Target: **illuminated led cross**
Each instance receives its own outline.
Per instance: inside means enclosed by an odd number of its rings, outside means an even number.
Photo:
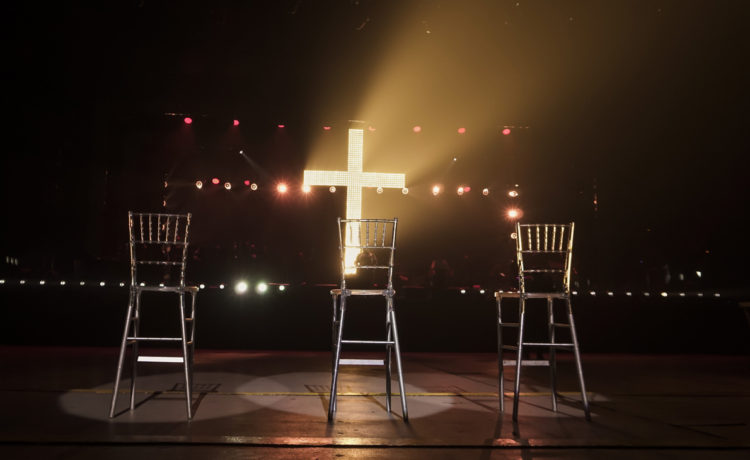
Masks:
[[[348,166],[347,171],[326,171],[304,170],[304,185],[313,186],[347,186],[347,196],[346,219],[362,219],[362,188],[366,187],[373,188],[396,188],[403,189],[405,185],[405,175],[398,173],[385,173],[363,172],[363,129],[350,128],[348,132]],[[346,273],[354,273],[355,260],[360,251],[355,248],[347,248],[345,255]],[[359,245],[359,226],[347,226],[346,233],[346,241]]]

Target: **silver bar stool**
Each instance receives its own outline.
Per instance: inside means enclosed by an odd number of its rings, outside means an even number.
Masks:
[[[590,414],[570,296],[570,283],[574,227],[574,223],[564,224],[521,224],[517,222],[515,228],[519,288],[517,292],[495,291],[497,306],[498,366],[499,374],[499,398],[500,410],[504,412],[504,377],[503,370],[505,366],[515,366],[516,371],[515,375],[512,419],[517,421],[521,371],[522,366],[550,366],[552,405],[553,411],[557,412],[556,380],[557,376],[556,353],[558,349],[571,350],[574,355],[586,420],[590,420]],[[524,337],[526,326],[526,301],[531,299],[544,299],[547,306],[546,323],[548,342],[527,342]],[[505,297],[518,299],[519,322],[503,322],[502,301]],[[548,349],[549,359],[523,360],[523,353],[525,348],[535,348]],[[567,322],[555,322],[553,303],[555,299],[564,300],[567,313]],[[517,328],[517,343],[513,345],[504,345],[503,340],[503,328]],[[561,328],[569,329],[570,342],[559,342],[555,332]],[[503,360],[503,354],[506,349],[516,353],[516,360]],[[535,276],[544,280],[533,279]]]
[[[329,402],[328,420],[333,420],[336,411],[337,399],[337,383],[340,365],[381,365],[385,367],[386,387],[386,410],[391,413],[391,357],[395,356],[403,419],[408,421],[408,415],[398,334],[393,299],[395,293],[392,281],[396,239],[397,219],[338,219],[339,246],[341,273],[340,288],[331,290],[333,305],[333,326],[332,330],[333,360],[331,391]],[[386,303],[386,340],[364,340],[344,339],[344,321],[348,299],[354,296],[384,296]],[[342,345],[384,345],[386,350],[385,359],[341,359]],[[385,288],[380,288],[370,284],[364,288],[347,288],[347,279],[358,271],[371,274],[385,273]]]
[[[192,372],[195,343],[195,303],[198,287],[185,285],[185,275],[191,214],[174,214],[140,213],[128,212],[129,231],[130,281],[129,299],[120,349],[109,417],[114,417],[120,382],[127,348],[132,347],[130,394],[130,411],[135,408],[135,387],[138,363],[179,363],[183,365],[184,375],[187,418],[192,419]],[[145,291],[177,294],[179,300],[180,330],[180,337],[159,337],[143,336],[139,334],[141,315],[141,295]],[[181,356],[149,356],[140,354],[139,345],[144,342],[162,344],[180,344]],[[190,293],[190,312],[186,317],[185,293]]]

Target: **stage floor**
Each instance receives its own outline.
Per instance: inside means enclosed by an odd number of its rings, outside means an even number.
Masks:
[[[512,397],[506,397],[506,413],[498,413],[496,355],[490,354],[404,353],[404,366],[410,422],[402,421],[399,399],[394,395],[392,415],[385,412],[383,368],[342,367],[337,415],[333,424],[327,421],[331,354],[319,352],[229,351],[198,350],[195,363],[194,419],[187,422],[180,364],[141,364],[134,412],[126,410],[127,393],[120,394],[116,418],[107,418],[118,351],[113,348],[55,348],[0,346],[0,455],[4,458],[182,458],[519,458],[750,458],[750,357],[738,355],[584,355],[584,370],[591,403],[592,421],[584,419],[572,359],[563,354],[559,368],[559,412],[551,412],[548,368],[524,368],[518,424],[511,421]],[[506,392],[512,389],[513,368],[506,368]]]

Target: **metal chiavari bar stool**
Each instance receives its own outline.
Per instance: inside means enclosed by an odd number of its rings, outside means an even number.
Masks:
[[[333,302],[333,321],[332,336],[333,354],[331,390],[329,404],[328,419],[333,421],[337,404],[337,387],[340,365],[361,365],[365,366],[380,365],[385,366],[386,388],[386,410],[391,413],[391,358],[395,356],[403,419],[408,421],[408,415],[398,334],[393,299],[395,293],[392,282],[396,241],[397,219],[344,219],[338,218],[340,265],[341,269],[340,288],[331,290]],[[359,340],[344,338],[344,321],[348,299],[355,296],[383,296],[386,302],[386,340]],[[384,345],[386,350],[385,359],[341,359],[342,345]],[[385,273],[385,289],[370,284],[362,288],[347,288],[347,279],[358,270],[366,272],[371,271]]]
[[[129,299],[114,385],[109,417],[114,417],[120,382],[126,353],[128,346],[132,346],[132,361],[130,392],[130,411],[135,408],[135,387],[138,363],[179,363],[183,364],[187,415],[188,419],[192,419],[192,369],[195,345],[195,303],[198,287],[185,285],[185,275],[191,214],[174,214],[140,213],[128,212],[129,230],[130,274],[131,281],[129,293]],[[141,318],[141,296],[144,291],[177,294],[179,299],[180,337],[143,336],[139,334]],[[141,355],[139,346],[141,343],[164,344],[179,343],[181,356],[155,356]],[[191,294],[190,314],[186,316],[185,293]],[[172,281],[172,275],[176,275],[176,280]]]
[[[504,377],[503,370],[505,366],[515,366],[515,374],[513,404],[513,420],[517,420],[521,372],[522,366],[549,366],[550,371],[552,406],[553,411],[557,412],[557,392],[556,387],[557,371],[556,354],[558,349],[571,350],[574,355],[586,420],[590,420],[590,413],[571,302],[570,287],[574,224],[521,224],[516,222],[516,256],[518,267],[518,278],[519,288],[517,292],[496,291],[495,295],[497,303],[498,364],[499,376],[499,398],[500,410],[504,411]],[[546,325],[548,342],[525,342],[527,299],[547,299]],[[503,322],[502,309],[503,298],[518,298],[518,322]],[[568,322],[555,322],[553,303],[555,299],[564,300]],[[523,359],[523,353],[526,348],[548,349],[549,358],[535,360]],[[516,345],[504,345],[503,340],[503,328],[517,328],[518,336]],[[562,327],[569,330],[571,340],[567,342],[559,342],[555,332]],[[503,360],[503,354],[505,350],[513,351],[516,355],[516,360]],[[545,278],[546,284],[542,285],[532,278],[536,276]]]

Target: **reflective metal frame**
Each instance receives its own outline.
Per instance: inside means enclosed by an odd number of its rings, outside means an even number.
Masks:
[[[403,420],[408,422],[408,414],[398,334],[393,300],[395,293],[392,282],[396,244],[396,234],[398,219],[338,219],[339,250],[341,274],[340,288],[331,290],[333,305],[332,347],[333,351],[332,376],[328,415],[329,421],[333,420],[337,407],[337,384],[340,365],[384,365],[386,373],[386,410],[391,413],[391,365],[392,353],[395,357],[397,376],[399,387]],[[386,301],[386,340],[360,340],[344,339],[343,334],[347,300],[351,296],[383,296]],[[386,289],[351,289],[347,287],[347,276],[354,268],[362,270],[384,270],[386,274]],[[385,360],[341,359],[342,348],[344,344],[365,345],[386,345]],[[347,253],[362,251],[379,250],[387,254],[385,264],[371,261],[351,266],[346,266],[352,261],[347,261]]]
[[[584,380],[579,348],[571,302],[570,283],[574,232],[575,226],[573,222],[566,224],[522,224],[516,221],[516,256],[518,267],[518,278],[519,288],[517,292],[495,291],[497,307],[498,364],[499,378],[499,389],[498,394],[500,410],[504,412],[504,367],[513,365],[516,370],[514,384],[512,420],[517,421],[521,370],[523,366],[549,366],[550,372],[552,405],[553,411],[557,412],[557,402],[556,381],[557,377],[556,354],[558,349],[573,350],[586,420],[590,420],[590,410]],[[526,308],[528,299],[546,299],[547,309],[546,322],[549,342],[525,342],[524,335],[526,324]],[[559,287],[539,292],[529,289],[527,277],[542,274],[558,279],[561,283]],[[502,302],[504,298],[518,298],[519,322],[502,322]],[[523,360],[523,349],[530,348],[547,348],[549,352],[549,360]],[[553,303],[555,299],[564,300],[566,307],[568,323],[559,323],[555,321]],[[560,257],[562,264],[562,268],[553,268],[539,265],[540,260],[533,259],[539,255]],[[516,345],[504,345],[503,340],[503,328],[518,328],[518,337]],[[570,330],[571,342],[558,342],[556,336],[557,328],[566,328]],[[516,360],[503,360],[503,354],[506,349],[516,353]]]
[[[192,373],[195,344],[195,304],[198,287],[185,285],[185,272],[187,260],[188,242],[191,214],[129,213],[128,217],[129,231],[130,279],[129,299],[109,414],[110,418],[114,417],[119,388],[127,347],[132,346],[132,362],[129,409],[133,410],[135,406],[135,388],[137,373],[137,362],[183,363],[184,374],[187,418],[192,419]],[[179,299],[180,329],[181,337],[149,337],[140,335],[139,330],[141,315],[141,296],[144,291],[171,293],[177,294]],[[175,284],[155,283],[151,280],[140,280],[138,268],[143,266],[162,267],[166,270],[175,269],[179,274],[179,278]],[[146,356],[140,354],[139,346],[140,342],[164,343],[180,343],[182,357],[162,356]],[[186,318],[185,293],[191,294],[190,313]],[[173,255],[172,248],[177,249]]]

